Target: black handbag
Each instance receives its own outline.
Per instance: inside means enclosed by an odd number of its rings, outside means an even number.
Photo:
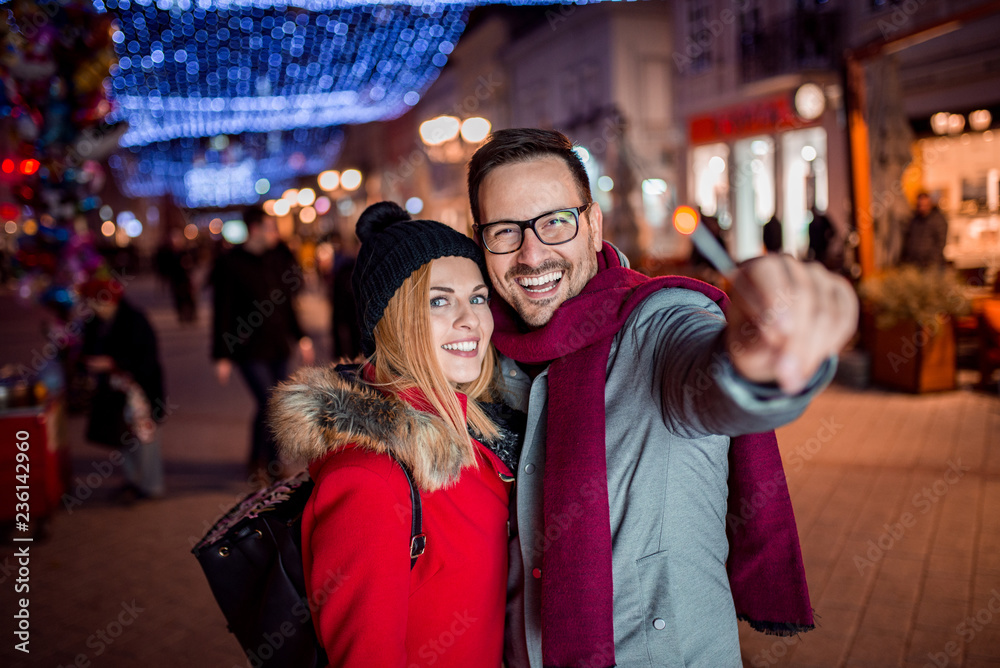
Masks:
[[[107,378],[103,378],[98,384],[92,397],[85,436],[87,440],[93,443],[113,448],[123,448],[128,441],[131,430],[125,419],[125,410],[127,402],[127,396],[125,392],[112,388]]]
[[[297,476],[277,482],[244,498],[216,523],[192,550],[207,578],[212,592],[226,619],[228,628],[236,637],[253,666],[263,668],[320,667],[329,665],[311,620],[316,605],[307,599],[301,549],[301,517],[315,484],[304,471]],[[410,550],[411,569],[426,547],[426,539],[422,532],[421,502],[418,490],[407,467],[397,460],[409,482],[412,507]]]

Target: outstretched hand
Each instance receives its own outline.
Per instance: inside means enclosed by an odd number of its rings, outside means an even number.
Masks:
[[[847,280],[828,271],[817,263],[802,263],[787,255],[769,255],[743,262],[730,277],[732,305],[727,315],[726,347],[736,371],[746,379],[758,383],[776,383],[786,394],[800,393],[827,357],[839,353],[856,331],[859,309],[857,296]]]

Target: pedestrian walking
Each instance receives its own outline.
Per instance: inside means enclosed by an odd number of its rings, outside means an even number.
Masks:
[[[775,213],[763,227],[762,234],[764,248],[767,253],[781,253],[783,248],[783,231],[782,224]]]
[[[356,240],[346,239],[336,247],[330,279],[331,325],[332,360],[352,360],[361,353],[360,342],[361,336],[358,321],[357,307],[351,285],[351,279],[356,265],[357,255]]]
[[[945,264],[944,249],[947,237],[948,223],[940,209],[932,201],[928,193],[922,192],[918,194],[914,215],[905,231],[900,259],[900,264],[912,264],[922,268],[943,268]]]
[[[271,388],[288,377],[293,344],[297,343],[303,364],[314,362],[313,343],[301,328],[294,306],[294,299],[303,285],[302,273],[289,249],[281,242],[275,217],[266,214],[261,207],[252,207],[243,212],[248,234],[247,241],[218,258],[212,274],[214,312],[213,317],[212,354],[218,381],[223,385],[227,384],[234,365],[238,368],[255,401],[256,409],[252,424],[252,442],[247,471],[261,483],[281,477],[282,466],[273,437],[267,424],[266,405]]]

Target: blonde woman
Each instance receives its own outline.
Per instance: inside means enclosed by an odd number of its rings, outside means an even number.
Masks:
[[[501,666],[506,589],[508,500],[517,458],[517,437],[488,414],[484,404],[493,398],[496,358],[490,343],[493,327],[481,251],[472,240],[438,222],[413,220],[396,204],[382,202],[366,209],[356,227],[362,243],[353,279],[366,361],[352,376],[334,369],[307,369],[275,392],[271,419],[285,456],[309,461],[315,487],[302,520],[302,548],[307,587],[318,635],[332,666],[435,667]],[[393,457],[409,468],[420,492],[426,548],[411,570],[410,541],[412,503],[405,474]]]

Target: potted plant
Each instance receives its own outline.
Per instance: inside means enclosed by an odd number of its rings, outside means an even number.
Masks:
[[[969,313],[970,306],[955,275],[947,271],[905,266],[887,270],[879,276],[863,280],[859,291],[863,302],[865,315],[864,336],[872,358],[872,382],[895,389],[913,392],[924,392],[955,389],[956,383],[956,348],[953,318]]]

